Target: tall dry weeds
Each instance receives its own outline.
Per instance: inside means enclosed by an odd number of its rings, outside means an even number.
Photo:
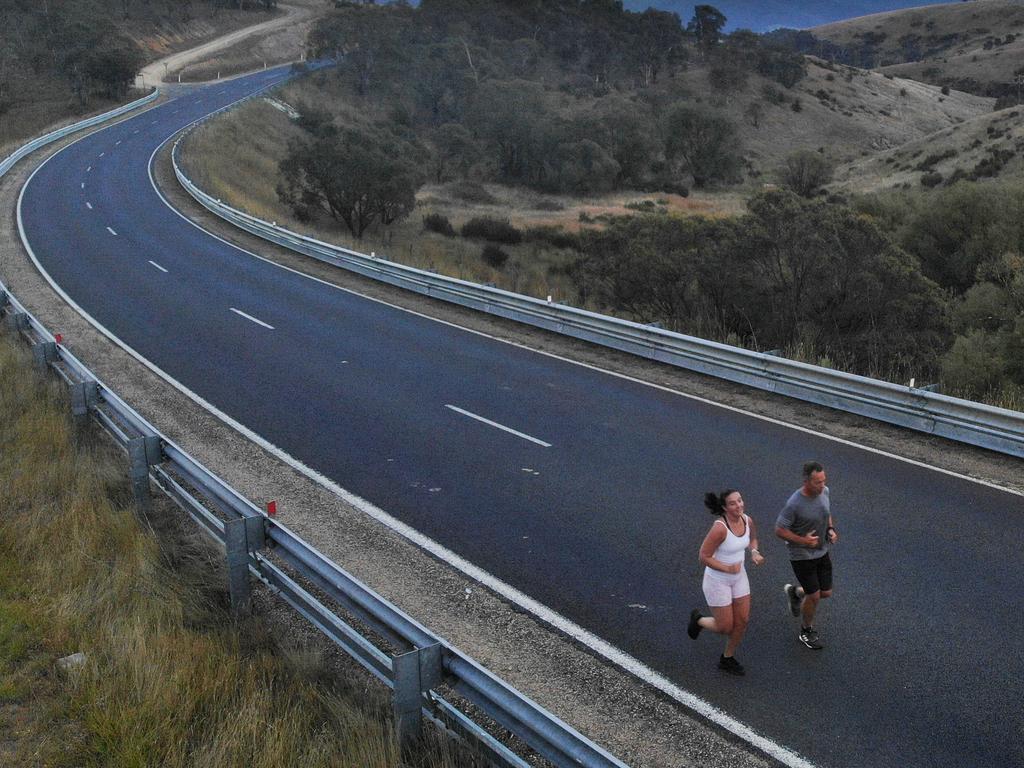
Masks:
[[[84,668],[56,687],[57,702],[41,700],[39,692],[5,685],[4,644],[0,641],[0,696],[35,714],[27,719],[35,731],[31,754],[16,749],[1,755],[12,764],[215,767],[342,766],[365,768],[406,765],[444,768],[461,764],[447,743],[432,737],[419,753],[402,755],[391,730],[384,694],[360,681],[325,683],[323,674],[310,674],[289,665],[278,644],[254,627],[232,624],[220,602],[194,590],[167,563],[182,558],[166,557],[150,526],[141,525],[130,504],[124,456],[97,440],[77,436],[61,388],[33,372],[27,353],[0,332],[0,486],[3,490],[0,529],[0,624],[8,617],[33,627],[44,640],[49,659],[82,650],[88,658]],[[49,738],[46,732],[61,718],[76,720],[78,738]],[[46,669],[35,680],[57,679]]]

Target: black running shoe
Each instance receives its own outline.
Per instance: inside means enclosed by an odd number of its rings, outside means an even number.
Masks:
[[[812,627],[801,628],[799,636],[799,640],[807,647],[814,650],[819,650],[824,648],[817,631]]]
[[[696,639],[702,628],[698,621],[703,617],[698,609],[693,609],[691,612],[687,630],[688,634],[691,639]]]
[[[784,587],[784,591],[786,595],[790,612],[795,617],[800,616],[801,598],[798,596],[796,587],[792,584],[788,583]]]
[[[724,655],[720,657],[718,668],[732,675],[741,676],[745,675],[745,668],[733,657],[725,657]]]

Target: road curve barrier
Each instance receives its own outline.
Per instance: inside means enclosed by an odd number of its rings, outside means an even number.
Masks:
[[[172,148],[172,161],[178,182],[197,201],[219,217],[263,239],[364,276],[453,303],[693,371],[1014,456],[1024,456],[1024,413],[982,404],[921,389],[882,381],[684,335],[658,328],[424,271],[307,237],[246,214],[208,195],[188,178],[177,161],[181,135]]]
[[[146,96],[102,114],[93,117],[55,130],[31,141],[20,147],[0,163],[0,176],[2,176],[21,159],[37,149],[78,131],[100,124],[155,101],[159,96],[159,91],[155,89]]]
[[[137,504],[144,509],[151,504],[150,491],[154,483],[224,549],[232,611],[244,615],[251,607],[251,578],[257,578],[391,690],[396,731],[403,744],[416,740],[426,719],[458,739],[469,742],[488,765],[528,768],[535,765],[507,746],[510,738],[559,768],[628,768],[625,764],[391,604],[281,524],[166,438],[96,377],[14,297],[0,281],[0,314],[9,330],[31,345],[38,369],[52,372],[69,385],[73,416],[77,419],[95,418],[128,454],[133,493]],[[19,149],[4,165],[0,176],[27,153],[69,134],[112,118],[157,97],[153,94],[142,100],[41,137]],[[450,701],[455,697],[469,702],[493,723],[487,729]]]

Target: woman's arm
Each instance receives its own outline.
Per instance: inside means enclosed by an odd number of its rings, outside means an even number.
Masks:
[[[750,540],[751,560],[755,566],[759,566],[763,563],[765,559],[759,551],[756,524],[752,518],[748,516],[747,518],[750,529]]]
[[[743,563],[731,564],[723,564],[712,556],[716,550],[726,538],[726,529],[724,524],[720,526],[715,521],[705,538],[700,548],[699,558],[702,564],[714,570],[729,574],[738,574]]]

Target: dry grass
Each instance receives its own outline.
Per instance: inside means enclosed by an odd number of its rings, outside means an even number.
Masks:
[[[456,766],[447,742],[431,743],[418,754],[401,756],[386,716],[388,706],[381,690],[359,681],[323,682],[322,672],[288,664],[284,650],[255,624],[239,626],[227,620],[222,595],[191,589],[187,581],[210,583],[211,573],[178,574],[168,563],[190,559],[179,540],[173,553],[166,553],[152,528],[162,525],[156,518],[141,526],[132,509],[126,483],[124,457],[100,443],[76,437],[61,390],[32,374],[27,354],[5,335],[0,336],[0,446],[0,475],[5,493],[0,523],[0,762],[6,765],[80,766],[85,765],[238,766]],[[68,677],[53,674],[54,659],[77,651],[87,654],[86,665]],[[205,563],[201,554],[192,558],[194,569]]]
[[[944,79],[971,78],[982,84],[1012,82],[1024,51],[1024,3],[1019,0],[977,0],[969,3],[951,3],[920,8],[909,8],[837,22],[811,29],[816,36],[843,45],[857,44],[856,36],[871,32],[885,34],[886,38],[878,47],[881,61],[896,62],[881,69],[899,76],[938,82]],[[918,61],[905,62],[901,53],[899,40],[908,35],[916,35],[922,38],[923,52],[932,51],[928,56]],[[987,39],[997,37],[1005,40],[1007,34],[1016,34],[1018,39],[1003,45],[993,46],[986,50],[984,46]]]

